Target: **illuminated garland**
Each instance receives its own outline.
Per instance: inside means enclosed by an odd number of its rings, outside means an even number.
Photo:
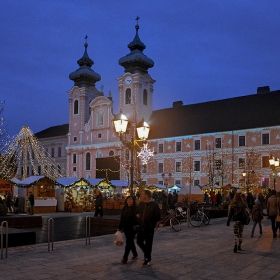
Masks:
[[[142,147],[140,152],[138,152],[137,157],[139,157],[141,160],[142,165],[146,165],[148,162],[150,158],[154,156],[154,151],[153,151],[148,148],[148,144],[147,143],[142,145],[144,146]]]

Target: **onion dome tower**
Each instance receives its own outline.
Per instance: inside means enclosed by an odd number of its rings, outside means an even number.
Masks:
[[[136,34],[133,40],[133,41],[128,44],[128,48],[129,48],[131,52],[125,56],[119,59],[119,65],[123,66],[125,68],[124,73],[130,72],[131,74],[138,73],[148,73],[148,69],[153,67],[154,65],[154,61],[146,56],[143,52],[143,51],[146,47],[144,43],[140,40],[138,33],[139,28],[138,21],[140,18],[139,19],[138,15],[136,19],[137,23],[135,26],[136,32]]]
[[[101,76],[93,70],[92,71],[91,67],[94,63],[92,59],[90,59],[88,55],[87,50],[88,45],[86,40],[84,45],[85,49],[83,56],[77,62],[80,67],[69,75],[69,79],[74,81],[74,85],[80,87],[91,86],[95,86],[95,83],[101,80]],[[86,35],[85,39],[87,40],[88,37]]]

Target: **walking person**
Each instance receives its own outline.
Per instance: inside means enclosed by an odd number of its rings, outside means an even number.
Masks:
[[[95,209],[94,217],[98,217],[99,214],[101,218],[102,216],[103,218],[103,197],[101,192],[98,188],[96,191]]]
[[[32,192],[29,192],[29,196],[28,199],[30,204],[29,209],[29,213],[30,215],[34,215],[34,196]]]
[[[20,213],[18,212],[19,200],[19,195],[16,195],[15,199],[14,200],[14,213],[16,214]]]
[[[259,225],[260,235],[261,237],[262,233],[262,226],[261,222],[263,218],[263,207],[261,202],[258,197],[260,196],[258,196],[255,201],[253,206],[252,213],[253,226],[251,234],[251,237],[254,237],[254,234],[255,228],[257,224]]]
[[[13,203],[12,196],[11,192],[8,191],[6,198],[6,205],[10,213],[14,212],[12,210]]]
[[[234,252],[236,253],[238,248],[238,250],[242,250],[241,247],[242,242],[244,225],[242,221],[243,219],[243,211],[244,207],[247,207],[246,203],[244,202],[242,198],[242,194],[241,190],[237,190],[233,199],[229,206],[227,224],[228,227],[230,224],[231,218],[234,222],[233,226],[234,232]]]
[[[271,225],[273,236],[273,238],[276,238],[277,236],[276,230],[277,232],[276,223],[276,217],[278,213],[279,207],[280,201],[279,203],[279,198],[277,198],[275,189],[274,191],[273,189],[271,192],[271,194],[267,201],[267,214],[271,221]]]
[[[144,254],[144,262],[141,266],[149,266],[151,261],[152,243],[153,245],[154,229],[156,224],[160,219],[160,211],[159,207],[157,203],[151,199],[151,192],[148,190],[142,190],[140,197],[141,201],[138,206],[137,211],[137,215],[136,215],[139,220],[139,230],[137,236],[137,243],[139,247],[140,247]]]
[[[125,203],[121,213],[121,217],[120,222],[118,227],[118,231],[124,230],[122,231],[124,232],[126,239],[125,251],[121,262],[123,264],[127,264],[128,258],[130,251],[132,252],[133,256],[132,255],[132,260],[136,260],[138,256],[138,254],[135,245],[134,240],[136,233],[135,229],[134,229],[137,224],[136,215],[137,207],[135,203],[135,200],[130,196],[129,196],[125,199]]]

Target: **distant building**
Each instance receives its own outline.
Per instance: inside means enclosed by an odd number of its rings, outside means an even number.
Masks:
[[[135,38],[127,45],[131,52],[119,59],[119,63],[124,69],[124,73],[118,78],[119,106],[120,110],[131,120],[130,133],[142,118],[150,125],[151,129],[148,141],[149,145],[156,153],[145,167],[140,167],[135,160],[135,180],[140,179],[147,184],[160,184],[171,187],[175,184],[207,185],[211,187],[215,185],[223,186],[229,184],[236,186],[256,187],[260,186],[273,188],[275,178],[276,189],[280,191],[280,186],[277,178],[272,176],[272,171],[268,161],[270,156],[280,157],[280,116],[279,112],[280,98],[280,90],[272,91],[267,87],[259,87],[256,94],[190,105],[185,105],[180,101],[173,102],[174,107],[153,111],[153,94],[155,80],[148,74],[148,69],[154,66],[153,60],[147,57],[143,52],[146,47],[140,39],[138,34],[139,26],[137,22]],[[69,78],[74,82],[74,86],[69,92],[69,124],[49,128],[36,134],[41,143],[56,160],[66,170],[67,176],[74,177],[95,178],[101,172],[110,178],[129,180],[130,150],[121,143],[112,123],[114,118],[113,101],[110,91],[107,97],[95,87],[96,83],[101,80],[101,76],[92,69],[93,62],[87,52],[88,45],[86,42],[83,56],[77,61],[79,68],[70,74]]]

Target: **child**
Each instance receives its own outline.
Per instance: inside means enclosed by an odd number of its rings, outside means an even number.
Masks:
[[[256,225],[259,224],[260,234],[261,237],[262,233],[262,226],[261,222],[263,218],[263,208],[261,203],[257,197],[253,206],[252,213],[252,219],[254,223],[253,226],[251,234],[251,237],[254,237],[254,233]]]

